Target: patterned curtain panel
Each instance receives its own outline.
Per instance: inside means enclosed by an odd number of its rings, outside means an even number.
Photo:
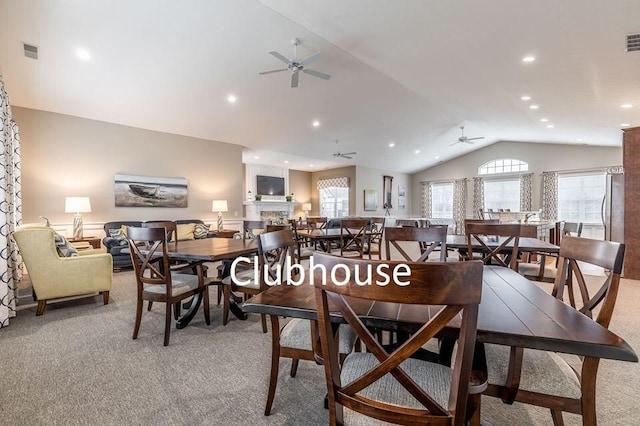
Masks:
[[[532,173],[528,174],[520,176],[520,211],[531,211],[532,207],[532,186],[533,174]]]
[[[0,164],[3,172],[0,176],[0,309],[0,328],[9,325],[9,318],[14,317],[16,312],[16,288],[22,272],[22,266],[16,243],[11,236],[16,226],[21,220],[20,155],[20,141],[18,125],[13,121],[8,96],[4,87],[2,74],[0,73],[0,142],[3,148],[3,155],[0,159]]]
[[[317,189],[319,190],[328,188],[333,187],[344,187],[349,188],[349,177],[337,177],[339,178],[321,179],[317,181]]]
[[[456,235],[464,235],[464,221],[466,217],[467,195],[467,178],[454,180],[453,191],[453,209],[454,231]]]
[[[542,207],[541,218],[544,220],[557,220],[558,212],[558,172],[543,172],[542,177]]]
[[[484,211],[484,177],[473,177],[473,191],[474,189],[473,197],[473,201],[474,217],[481,219],[480,211]]]
[[[431,192],[432,187],[431,183],[427,182],[421,182],[421,216],[429,219],[432,215],[432,190]]]

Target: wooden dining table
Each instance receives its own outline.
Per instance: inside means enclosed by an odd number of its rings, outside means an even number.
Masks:
[[[297,230],[297,233],[300,238],[304,238],[310,240],[310,241],[319,243],[323,247],[325,251],[330,251],[330,246],[329,242],[340,240],[343,235],[348,238],[350,238],[354,236],[339,228],[318,228],[316,229],[301,229]],[[371,230],[365,230],[364,234],[366,238],[379,233],[379,231]]]
[[[546,292],[535,284],[509,268],[494,266],[484,266],[482,298],[479,308],[477,332],[477,342],[490,343],[632,362],[638,362],[638,356],[625,340]],[[282,285],[270,288],[246,301],[241,308],[247,312],[317,320],[316,304],[313,286],[309,284],[308,281],[298,286]],[[394,331],[414,332],[438,311],[438,307],[412,305],[360,300],[352,306],[366,325]],[[460,318],[455,318],[445,329],[445,333],[455,336],[460,326]],[[332,314],[336,323],[345,321],[335,310]]]
[[[560,246],[535,238],[529,237],[520,237],[518,246],[520,251],[525,252],[559,253]],[[448,249],[467,249],[467,238],[463,235],[447,235],[446,245]],[[484,240],[488,247],[493,248],[491,249],[498,247],[507,237],[499,237],[495,239],[488,238]],[[475,248],[481,249],[482,247],[479,242],[472,240],[472,246]],[[513,241],[511,241],[504,247],[511,249],[513,246]]]
[[[182,241],[168,245],[168,256],[170,259],[188,263],[194,266],[202,263],[209,262],[232,260],[240,256],[249,256],[257,253],[258,248],[256,239],[247,240],[243,239],[215,238],[206,238],[201,239]],[[196,294],[185,313],[179,319],[176,324],[177,329],[184,328],[193,318],[199,308],[201,301],[201,294]],[[246,319],[240,309],[236,309],[232,308],[231,311],[240,319]],[[235,301],[231,301],[233,307],[235,307]]]

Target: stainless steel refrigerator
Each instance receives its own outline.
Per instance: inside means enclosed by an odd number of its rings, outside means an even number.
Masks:
[[[605,240],[620,242],[624,242],[624,174],[607,174],[606,188],[606,192],[602,202],[602,218],[605,234]]]

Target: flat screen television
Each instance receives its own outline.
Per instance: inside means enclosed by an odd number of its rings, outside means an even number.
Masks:
[[[285,196],[285,178],[281,177],[277,177],[265,176],[257,175],[257,194],[266,195]]]

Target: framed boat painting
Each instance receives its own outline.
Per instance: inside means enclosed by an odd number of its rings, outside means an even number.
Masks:
[[[187,207],[187,180],[184,178],[172,178],[141,176],[122,174],[116,174],[114,179],[115,183],[115,207]]]

